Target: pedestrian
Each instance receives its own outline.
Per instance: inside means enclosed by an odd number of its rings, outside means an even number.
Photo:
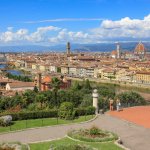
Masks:
[[[119,99],[116,100],[116,105],[117,111],[120,111],[121,104]]]
[[[109,99],[110,111],[113,111],[113,105],[114,101],[111,99]]]

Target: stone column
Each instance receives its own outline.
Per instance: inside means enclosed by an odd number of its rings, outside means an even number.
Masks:
[[[99,97],[97,89],[94,89],[93,92],[92,97],[93,95],[93,107],[95,107],[96,108],[95,113],[96,114],[98,114],[98,97]]]

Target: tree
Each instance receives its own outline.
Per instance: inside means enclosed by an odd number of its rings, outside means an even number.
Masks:
[[[145,99],[139,94],[135,92],[132,91],[121,93],[120,94],[116,96],[120,99],[121,103],[128,105],[128,104],[133,105],[145,105],[146,103]]]
[[[29,104],[34,102],[35,101],[36,93],[34,91],[30,90],[26,90],[24,94],[23,92],[23,97],[24,103],[27,105],[25,106],[29,105]]]
[[[63,102],[60,107],[59,110],[60,110],[59,113],[59,117],[62,118],[69,120],[74,119],[75,115],[74,107],[73,103],[69,102]]]
[[[43,94],[39,93],[41,94],[36,95],[36,101],[40,103],[41,105],[41,110],[43,107],[44,102],[45,104],[45,98],[44,94]]]
[[[87,80],[83,81],[83,87],[84,89],[91,90],[92,89],[90,83],[89,79],[85,79]]]
[[[85,94],[83,97],[83,99],[80,105],[81,107],[85,107],[92,106],[92,101],[93,97],[92,99],[92,94]]]
[[[78,81],[75,81],[72,88],[74,90],[80,90],[81,88],[81,87]]]
[[[57,99],[57,95],[58,91],[60,88],[60,83],[61,83],[59,79],[55,77],[53,78],[52,79],[51,85],[55,96],[56,106],[58,106]]]
[[[37,86],[34,86],[33,92],[34,91],[36,93],[38,93],[38,89]]]
[[[110,98],[114,99],[115,95],[115,88],[109,87],[111,88],[104,86],[99,86],[98,88],[98,92],[100,96],[102,96],[106,98]]]

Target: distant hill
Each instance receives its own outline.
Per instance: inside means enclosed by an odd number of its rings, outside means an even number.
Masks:
[[[63,45],[49,46],[36,45],[32,45],[12,46],[0,46],[0,52],[51,52],[49,51],[58,52],[65,52],[66,50],[66,45],[64,44],[65,45],[61,44]],[[74,52],[106,52],[111,51],[116,49],[116,47],[115,43],[100,43],[98,44],[71,44],[71,50]],[[120,43],[121,47],[124,52],[126,50],[130,51],[134,50],[137,43],[138,42],[127,42],[125,43]],[[150,42],[144,42],[144,44],[147,50],[149,51],[150,49]]]

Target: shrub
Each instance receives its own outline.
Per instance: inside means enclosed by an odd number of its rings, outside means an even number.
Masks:
[[[10,115],[12,116],[13,120],[13,121],[20,120],[35,119],[42,118],[57,117],[57,110],[48,110],[46,111],[30,111],[26,112],[12,113],[5,113],[5,114]],[[0,114],[0,115],[4,115],[4,114]]]
[[[24,145],[18,142],[14,143],[0,143],[0,150],[29,150],[29,147],[26,145]]]
[[[61,118],[65,118],[63,119],[69,120],[74,119],[75,116],[75,112],[73,108],[74,107],[72,103],[70,102],[65,102],[61,104],[59,111],[59,117]]]
[[[8,115],[0,117],[0,126],[6,126],[10,125],[12,120],[12,116]]]
[[[97,127],[93,126],[93,127],[89,129],[89,131],[90,135],[98,135],[99,133],[99,129]]]
[[[95,108],[96,107],[91,106],[87,107],[87,115],[95,114]]]
[[[146,104],[146,100],[139,94],[135,92],[131,91],[127,92],[121,93],[118,95],[117,94],[117,98],[119,98],[121,102],[121,104],[126,104],[129,105],[127,104],[138,105],[145,105]]]
[[[95,107],[91,106],[87,107],[82,107],[74,109],[76,110],[76,116],[80,116],[89,115],[95,114]]]
[[[51,110],[47,110],[33,111],[17,112],[8,112],[0,113],[0,116],[9,115],[11,115],[13,120],[13,121],[20,120],[36,119],[41,118],[50,118],[57,117],[57,110],[53,109]],[[83,108],[85,107],[81,108],[71,108],[71,111],[67,111],[69,112],[65,111],[69,109],[72,104],[70,106],[66,106],[69,108],[65,109],[63,108],[59,114],[59,115],[66,116],[66,119],[74,119],[74,117],[82,116],[86,115],[90,115],[95,114],[95,108],[90,106],[91,107]],[[60,117],[63,118],[65,117]]]
[[[49,150],[97,150],[97,149],[90,147],[86,145],[76,144],[68,144],[66,145],[52,146],[51,146]]]

